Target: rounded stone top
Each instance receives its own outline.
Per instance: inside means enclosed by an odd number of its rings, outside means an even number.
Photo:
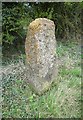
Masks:
[[[49,22],[53,24],[55,23],[51,20],[46,18],[38,18],[36,19],[29,24],[31,24],[35,22],[40,22],[40,23],[44,21],[45,22]]]
[[[45,18],[38,18],[33,21],[34,22],[39,22],[37,21],[44,22],[42,21],[46,22],[50,22],[53,23],[53,21],[49,19]]]
[[[30,23],[29,28],[30,29],[35,31],[40,29],[41,26],[49,26],[50,27],[55,26],[53,21],[49,19],[45,18],[38,18],[36,19]]]

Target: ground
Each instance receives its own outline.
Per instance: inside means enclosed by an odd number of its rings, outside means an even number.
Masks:
[[[53,83],[51,88],[41,96],[36,95],[30,88],[26,80],[25,67],[25,54],[21,54],[17,56],[13,56],[10,61],[7,57],[7,56],[3,58],[3,62],[2,71],[3,75],[2,78],[3,94],[2,99],[3,97],[3,105],[2,109],[3,117],[6,118],[12,118],[10,117],[19,118],[23,118],[21,117],[28,118],[47,118],[51,117],[56,118],[80,118],[81,116],[81,51],[80,44],[73,42],[67,42],[63,43],[61,42],[57,42],[57,55],[58,59],[59,71],[57,78],[55,78],[56,80],[57,81]]]

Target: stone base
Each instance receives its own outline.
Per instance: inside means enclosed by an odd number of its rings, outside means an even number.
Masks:
[[[31,81],[28,80],[30,88],[37,94],[40,95],[42,94],[50,88],[52,81],[51,82],[45,81],[41,80],[43,81],[39,81],[37,78],[34,82],[30,80]],[[37,84],[36,85],[36,83],[37,83]]]
[[[48,73],[45,77],[40,77],[38,73],[37,73],[35,68],[35,73],[32,69],[31,70],[29,66],[26,67],[28,67],[27,72],[27,82],[28,82],[30,87],[36,94],[41,95],[42,94],[49,89],[50,89],[52,82],[56,82],[57,81],[56,77],[57,79],[58,70],[58,66],[57,64],[54,65],[57,65],[57,66],[54,66],[54,67],[51,72],[50,69]]]

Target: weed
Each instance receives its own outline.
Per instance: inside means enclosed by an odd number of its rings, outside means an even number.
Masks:
[[[5,63],[2,70],[3,76],[2,82],[3,90],[3,105],[2,109],[3,117],[6,118],[13,118],[11,117],[18,118],[23,118],[21,117],[28,118],[45,118],[49,117],[60,118],[80,118],[81,116],[81,109],[80,105],[81,95],[81,83],[80,58],[80,49],[76,49],[79,47],[76,45],[72,44],[72,45],[68,43],[68,44],[65,45],[59,42],[57,47],[58,47],[57,51],[58,55],[58,58],[60,62],[59,67],[59,71],[56,84],[54,82],[53,84],[50,90],[49,90],[45,93],[43,95],[39,96],[32,92],[32,91],[29,87],[28,83],[26,80],[27,78],[25,72],[26,69],[25,64],[25,59],[24,55],[20,55],[22,56],[18,58],[20,59],[12,59],[10,63],[9,64]],[[73,51],[73,52],[70,51],[74,50]]]

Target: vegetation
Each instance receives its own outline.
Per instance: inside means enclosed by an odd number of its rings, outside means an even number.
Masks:
[[[81,118],[81,62],[80,37],[82,32],[81,27],[81,11],[83,6],[83,2],[70,2],[72,3],[66,2],[54,2],[56,3],[50,2],[51,3],[43,2],[3,2],[2,5],[2,54],[0,54],[1,57],[2,55],[2,67],[0,62],[0,77],[2,73],[2,77],[3,97],[2,95],[3,103],[2,110],[3,118],[47,118],[51,117],[56,118]],[[51,88],[41,96],[36,95],[29,87],[27,80],[26,82],[26,78],[25,59],[26,59],[24,46],[27,29],[28,24],[31,22],[35,19],[40,17],[44,18],[42,17],[48,18],[54,21],[55,25],[55,32],[57,40],[57,51],[58,59],[59,71],[58,76],[56,82],[53,83]],[[78,43],[75,41],[79,41]]]
[[[74,43],[66,43],[64,44],[58,41],[57,46],[58,61],[59,67],[59,73],[56,82],[52,84],[52,85],[51,89],[46,92],[41,96],[36,95],[29,87],[27,82],[26,80],[26,76],[25,62],[24,64],[25,58],[25,54],[20,54],[22,55],[18,57],[18,60],[15,56],[15,60],[12,56],[12,60],[9,61],[11,62],[7,62],[7,59],[3,64],[3,72],[2,70],[3,75],[3,79],[2,83],[3,87],[3,99],[4,97],[3,104],[4,102],[2,110],[4,119],[5,118],[13,118],[11,117],[18,118],[23,118],[21,117],[28,118],[46,118],[50,117],[57,118],[80,118],[81,116],[81,67],[80,69],[81,63],[80,56],[81,52],[80,47],[80,43],[79,45]],[[61,50],[63,49],[64,51]]]
[[[81,2],[70,2],[72,3],[64,2],[58,2],[52,3],[54,2],[49,3],[45,2],[46,3],[40,2],[33,2],[28,3],[20,2],[14,2],[6,3],[8,2],[3,2],[2,4],[2,8],[3,26],[2,24],[3,32],[3,43],[15,44],[16,42],[17,44],[20,43],[22,41],[24,41],[26,35],[27,27],[29,24],[29,23],[35,19],[40,17],[44,17],[50,19],[54,21],[56,28],[56,36],[57,38],[66,39],[72,38],[74,39],[78,39],[80,38],[81,30],[81,12],[83,5]]]

